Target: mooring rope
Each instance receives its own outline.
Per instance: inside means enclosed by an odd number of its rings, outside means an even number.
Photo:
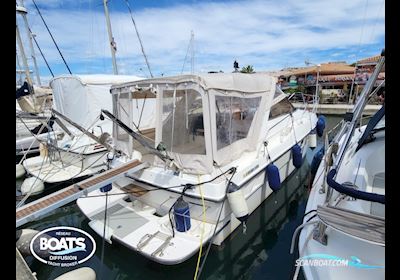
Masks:
[[[103,234],[102,246],[101,257],[101,262],[102,264],[100,272],[100,280],[103,279],[103,275],[104,259],[105,241],[106,222],[107,218],[107,214],[108,196],[108,192],[107,190],[105,197],[105,208],[104,217]]]
[[[197,275],[197,279],[194,280],[196,280],[200,279],[200,276],[202,272],[207,259],[208,255],[210,251],[211,246],[215,238],[217,230],[217,227],[220,221],[221,213],[222,215],[222,210],[224,206],[226,199],[229,183],[230,183],[232,179],[236,172],[236,168],[235,168],[227,184],[225,191],[225,197],[222,203],[218,216],[215,226],[213,234],[209,242],[206,253],[203,259],[203,261],[199,269],[199,271]]]

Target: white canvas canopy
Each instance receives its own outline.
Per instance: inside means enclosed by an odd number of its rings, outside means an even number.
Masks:
[[[148,79],[133,83],[128,82],[121,85],[116,85],[111,88],[116,88],[133,86],[144,84],[176,84],[188,82],[198,83],[204,90],[215,89],[217,90],[234,91],[246,93],[256,93],[268,91],[271,87],[271,81],[274,80],[274,88],[276,83],[276,78],[273,77],[266,74],[260,74],[256,73],[252,74],[232,73],[214,73],[210,74],[186,75]]]
[[[142,78],[135,76],[111,75],[98,74],[94,75],[64,75],[53,78],[50,82],[50,85],[53,90],[53,108],[85,128],[90,126],[100,114],[100,110],[103,109],[112,110],[112,101],[110,93],[110,89],[113,84],[136,81],[142,79]],[[105,121],[101,124],[103,132],[112,133],[112,126],[110,121]]]
[[[162,143],[166,148],[168,155],[174,159],[180,169],[187,173],[204,174],[212,172],[214,161],[220,166],[240,157],[243,153],[255,150],[261,138],[265,136],[269,111],[274,97],[276,85],[276,78],[265,74],[217,73],[215,74],[187,75],[149,79],[136,82],[113,86],[111,92],[117,95],[122,93],[121,89],[129,89],[133,94],[145,91],[157,96],[157,117],[155,147]],[[115,114],[121,113],[116,110]],[[114,103],[118,99],[114,98]]]

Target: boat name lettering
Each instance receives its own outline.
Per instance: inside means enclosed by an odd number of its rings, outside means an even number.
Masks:
[[[243,178],[246,177],[254,171],[260,166],[258,164],[243,174]]]

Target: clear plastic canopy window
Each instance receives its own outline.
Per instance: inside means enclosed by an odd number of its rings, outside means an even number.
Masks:
[[[162,108],[163,117],[162,128],[162,139],[167,151],[180,154],[198,154],[205,155],[206,153],[204,134],[203,108],[201,95],[193,89],[169,89],[163,91]]]
[[[227,96],[215,96],[216,110],[217,148],[218,150],[227,146],[239,140],[247,137],[252,122],[261,102],[261,97],[246,98]]]
[[[119,88],[152,88],[156,96],[154,111],[156,115],[155,122],[155,140],[154,147],[166,152],[173,159],[175,164],[181,171],[191,174],[209,174],[214,171],[214,164],[224,165],[238,158],[244,153],[254,151],[267,128],[263,125],[268,119],[267,113],[270,109],[275,92],[276,81],[274,77],[263,74],[217,73],[216,74],[184,75],[151,79],[145,81],[123,84],[125,85],[112,88],[111,92],[121,97],[114,99],[114,112],[118,112],[119,119],[126,118],[135,107],[132,103],[126,103]],[[153,164],[165,167],[165,163],[155,156]],[[125,138],[124,132],[119,132],[119,138]],[[148,118],[144,117],[142,122]]]

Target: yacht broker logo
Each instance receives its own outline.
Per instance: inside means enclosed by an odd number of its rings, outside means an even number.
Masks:
[[[46,264],[59,267],[71,267],[82,263],[92,257],[96,249],[96,244],[93,238],[89,234],[82,230],[77,228],[61,226],[63,227],[54,227],[46,229],[38,233],[32,240],[30,244],[30,249],[34,257],[40,261]]]
[[[338,257],[333,255],[323,254],[312,254],[303,257],[296,260],[296,266],[316,266],[321,267],[323,266],[346,267],[350,266],[362,269],[373,269],[384,268],[384,266],[380,266],[363,264],[360,259],[354,256],[351,256],[351,260]]]

